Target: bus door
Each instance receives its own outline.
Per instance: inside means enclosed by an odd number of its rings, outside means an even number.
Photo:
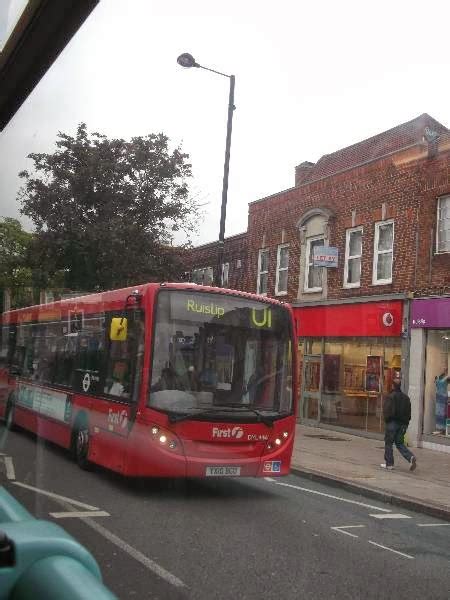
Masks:
[[[109,334],[101,351],[97,350],[96,355],[103,357],[102,364],[97,365],[94,374],[85,371],[83,378],[85,388],[89,379],[95,378],[95,398],[91,405],[91,420],[92,444],[91,453],[96,462],[115,469],[123,470],[128,439],[135,415],[139,392],[143,358],[143,320],[141,311],[127,311],[127,316],[122,319],[110,314],[106,321],[106,330]]]

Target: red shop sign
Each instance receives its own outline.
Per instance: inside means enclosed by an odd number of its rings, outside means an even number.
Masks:
[[[376,302],[325,306],[293,307],[297,328],[297,336],[302,337],[330,337],[363,336],[400,337],[402,330],[402,319],[403,301],[390,301],[388,302]]]

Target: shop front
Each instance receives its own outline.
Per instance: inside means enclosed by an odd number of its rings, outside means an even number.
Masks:
[[[302,422],[370,432],[381,433],[384,428],[382,409],[383,395],[391,390],[393,373],[405,371],[404,348],[405,343],[402,337],[404,304],[401,299],[381,302],[368,302],[294,307],[299,343],[299,363],[301,387],[299,416]]]
[[[427,447],[432,447],[437,444],[447,445],[450,452],[450,303],[450,297],[442,297],[413,300],[411,310],[411,366],[420,375],[422,386],[420,390],[421,401],[421,422],[422,446]]]

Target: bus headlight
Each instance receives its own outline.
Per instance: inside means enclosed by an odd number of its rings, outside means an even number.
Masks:
[[[150,428],[151,433],[151,437],[156,444],[160,447],[163,447],[172,451],[176,453],[182,453],[182,446],[179,442],[179,440],[175,434],[169,430],[155,425]]]
[[[290,433],[286,430],[282,432],[274,432],[275,437],[274,437],[266,442],[264,453],[268,453],[276,451],[282,448],[285,444],[289,442],[290,438]]]

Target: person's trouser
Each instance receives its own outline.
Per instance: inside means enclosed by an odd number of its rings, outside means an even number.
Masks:
[[[387,466],[394,466],[393,444],[395,444],[398,450],[409,463],[414,455],[404,444],[404,437],[407,430],[407,425],[395,421],[391,421],[385,424],[385,462]]]

